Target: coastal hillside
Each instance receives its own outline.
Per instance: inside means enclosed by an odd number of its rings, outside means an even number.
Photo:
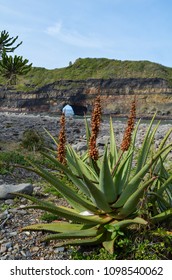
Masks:
[[[25,91],[29,91],[60,80],[74,80],[97,79],[106,79],[141,78],[160,78],[165,79],[172,86],[172,68],[163,66],[163,65],[155,63],[148,61],[124,61],[112,59],[102,58],[79,58],[72,64],[70,61],[68,67],[60,68],[49,70],[44,68],[34,67],[32,69],[25,77],[21,77],[18,81],[16,88],[17,89]],[[0,85],[6,83],[0,75]]]
[[[79,58],[72,64],[67,67],[58,69],[50,70],[43,68],[32,68],[30,72],[24,77],[20,78],[16,86],[10,86],[6,85],[4,80],[0,76],[0,111],[35,112],[35,113],[42,112],[61,114],[63,107],[67,104],[71,105],[76,115],[83,115],[92,111],[92,105],[99,87],[100,88],[103,110],[104,114],[114,114],[120,116],[127,116],[129,105],[134,96],[137,96],[137,115],[146,117],[151,116],[157,111],[157,116],[165,118],[172,118],[172,68],[167,67],[147,61],[124,61],[105,59],[107,58],[95,59],[87,58],[83,59]]]

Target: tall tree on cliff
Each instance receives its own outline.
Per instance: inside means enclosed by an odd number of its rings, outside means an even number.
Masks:
[[[22,41],[18,44],[15,46],[13,46],[16,41],[18,38],[18,37],[17,35],[14,39],[14,37],[10,37],[9,34],[6,30],[4,30],[0,32],[0,59],[1,61],[3,52],[12,52],[18,47],[22,44]]]
[[[28,60],[22,58],[24,57],[15,55],[14,57],[10,56],[6,56],[8,55],[4,52],[2,54],[2,58],[0,61],[0,72],[2,76],[6,79],[7,79],[7,83],[11,85],[16,85],[17,81],[17,76],[24,75],[30,71],[32,66],[32,62],[31,64],[27,64],[28,62]]]

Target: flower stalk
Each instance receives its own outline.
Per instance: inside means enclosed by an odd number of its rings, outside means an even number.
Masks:
[[[65,165],[66,163],[66,148],[65,150],[66,141],[65,124],[65,115],[63,112],[60,119],[60,131],[58,139],[57,156],[58,160],[63,164]]]
[[[122,142],[120,148],[122,152],[124,152],[128,150],[130,146],[132,137],[132,133],[134,129],[135,120],[136,116],[136,98],[135,96],[131,106],[130,115],[128,119],[127,126],[125,130]]]
[[[91,134],[89,142],[89,155],[92,160],[97,161],[99,156],[98,150],[96,144],[97,137],[99,132],[101,119],[101,114],[100,91],[99,92],[95,100],[94,106],[92,114],[91,123]]]

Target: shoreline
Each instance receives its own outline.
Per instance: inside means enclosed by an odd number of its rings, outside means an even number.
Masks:
[[[62,115],[56,112],[50,112],[46,111],[38,112],[22,110],[12,110],[5,108],[6,109],[0,108],[0,115],[4,115],[2,114],[9,115],[14,115],[33,116],[39,116],[55,117],[59,117]],[[103,112],[102,117],[107,118],[111,117],[119,119],[127,119],[129,114],[118,114],[112,113],[108,114],[104,113]],[[146,120],[150,120],[153,118],[154,114],[145,115],[143,114],[136,114],[136,118],[137,120],[141,119]],[[155,118],[155,119],[160,120],[168,121],[172,121],[172,115],[159,115],[157,114]],[[80,119],[84,118],[84,115],[74,115],[73,118]],[[91,117],[91,114],[87,115],[86,113],[86,117]]]

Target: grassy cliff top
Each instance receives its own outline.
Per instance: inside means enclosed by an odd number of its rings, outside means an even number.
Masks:
[[[17,89],[26,90],[31,90],[36,87],[37,88],[42,86],[46,84],[52,83],[58,80],[80,80],[92,78],[98,79],[119,78],[162,78],[168,81],[171,86],[172,84],[172,68],[163,66],[163,65],[155,63],[148,61],[125,61],[103,58],[78,58],[73,64],[68,67],[50,70],[44,68],[34,67],[32,69],[26,76],[20,78],[18,82]],[[0,75],[0,83],[4,85],[4,81]]]

